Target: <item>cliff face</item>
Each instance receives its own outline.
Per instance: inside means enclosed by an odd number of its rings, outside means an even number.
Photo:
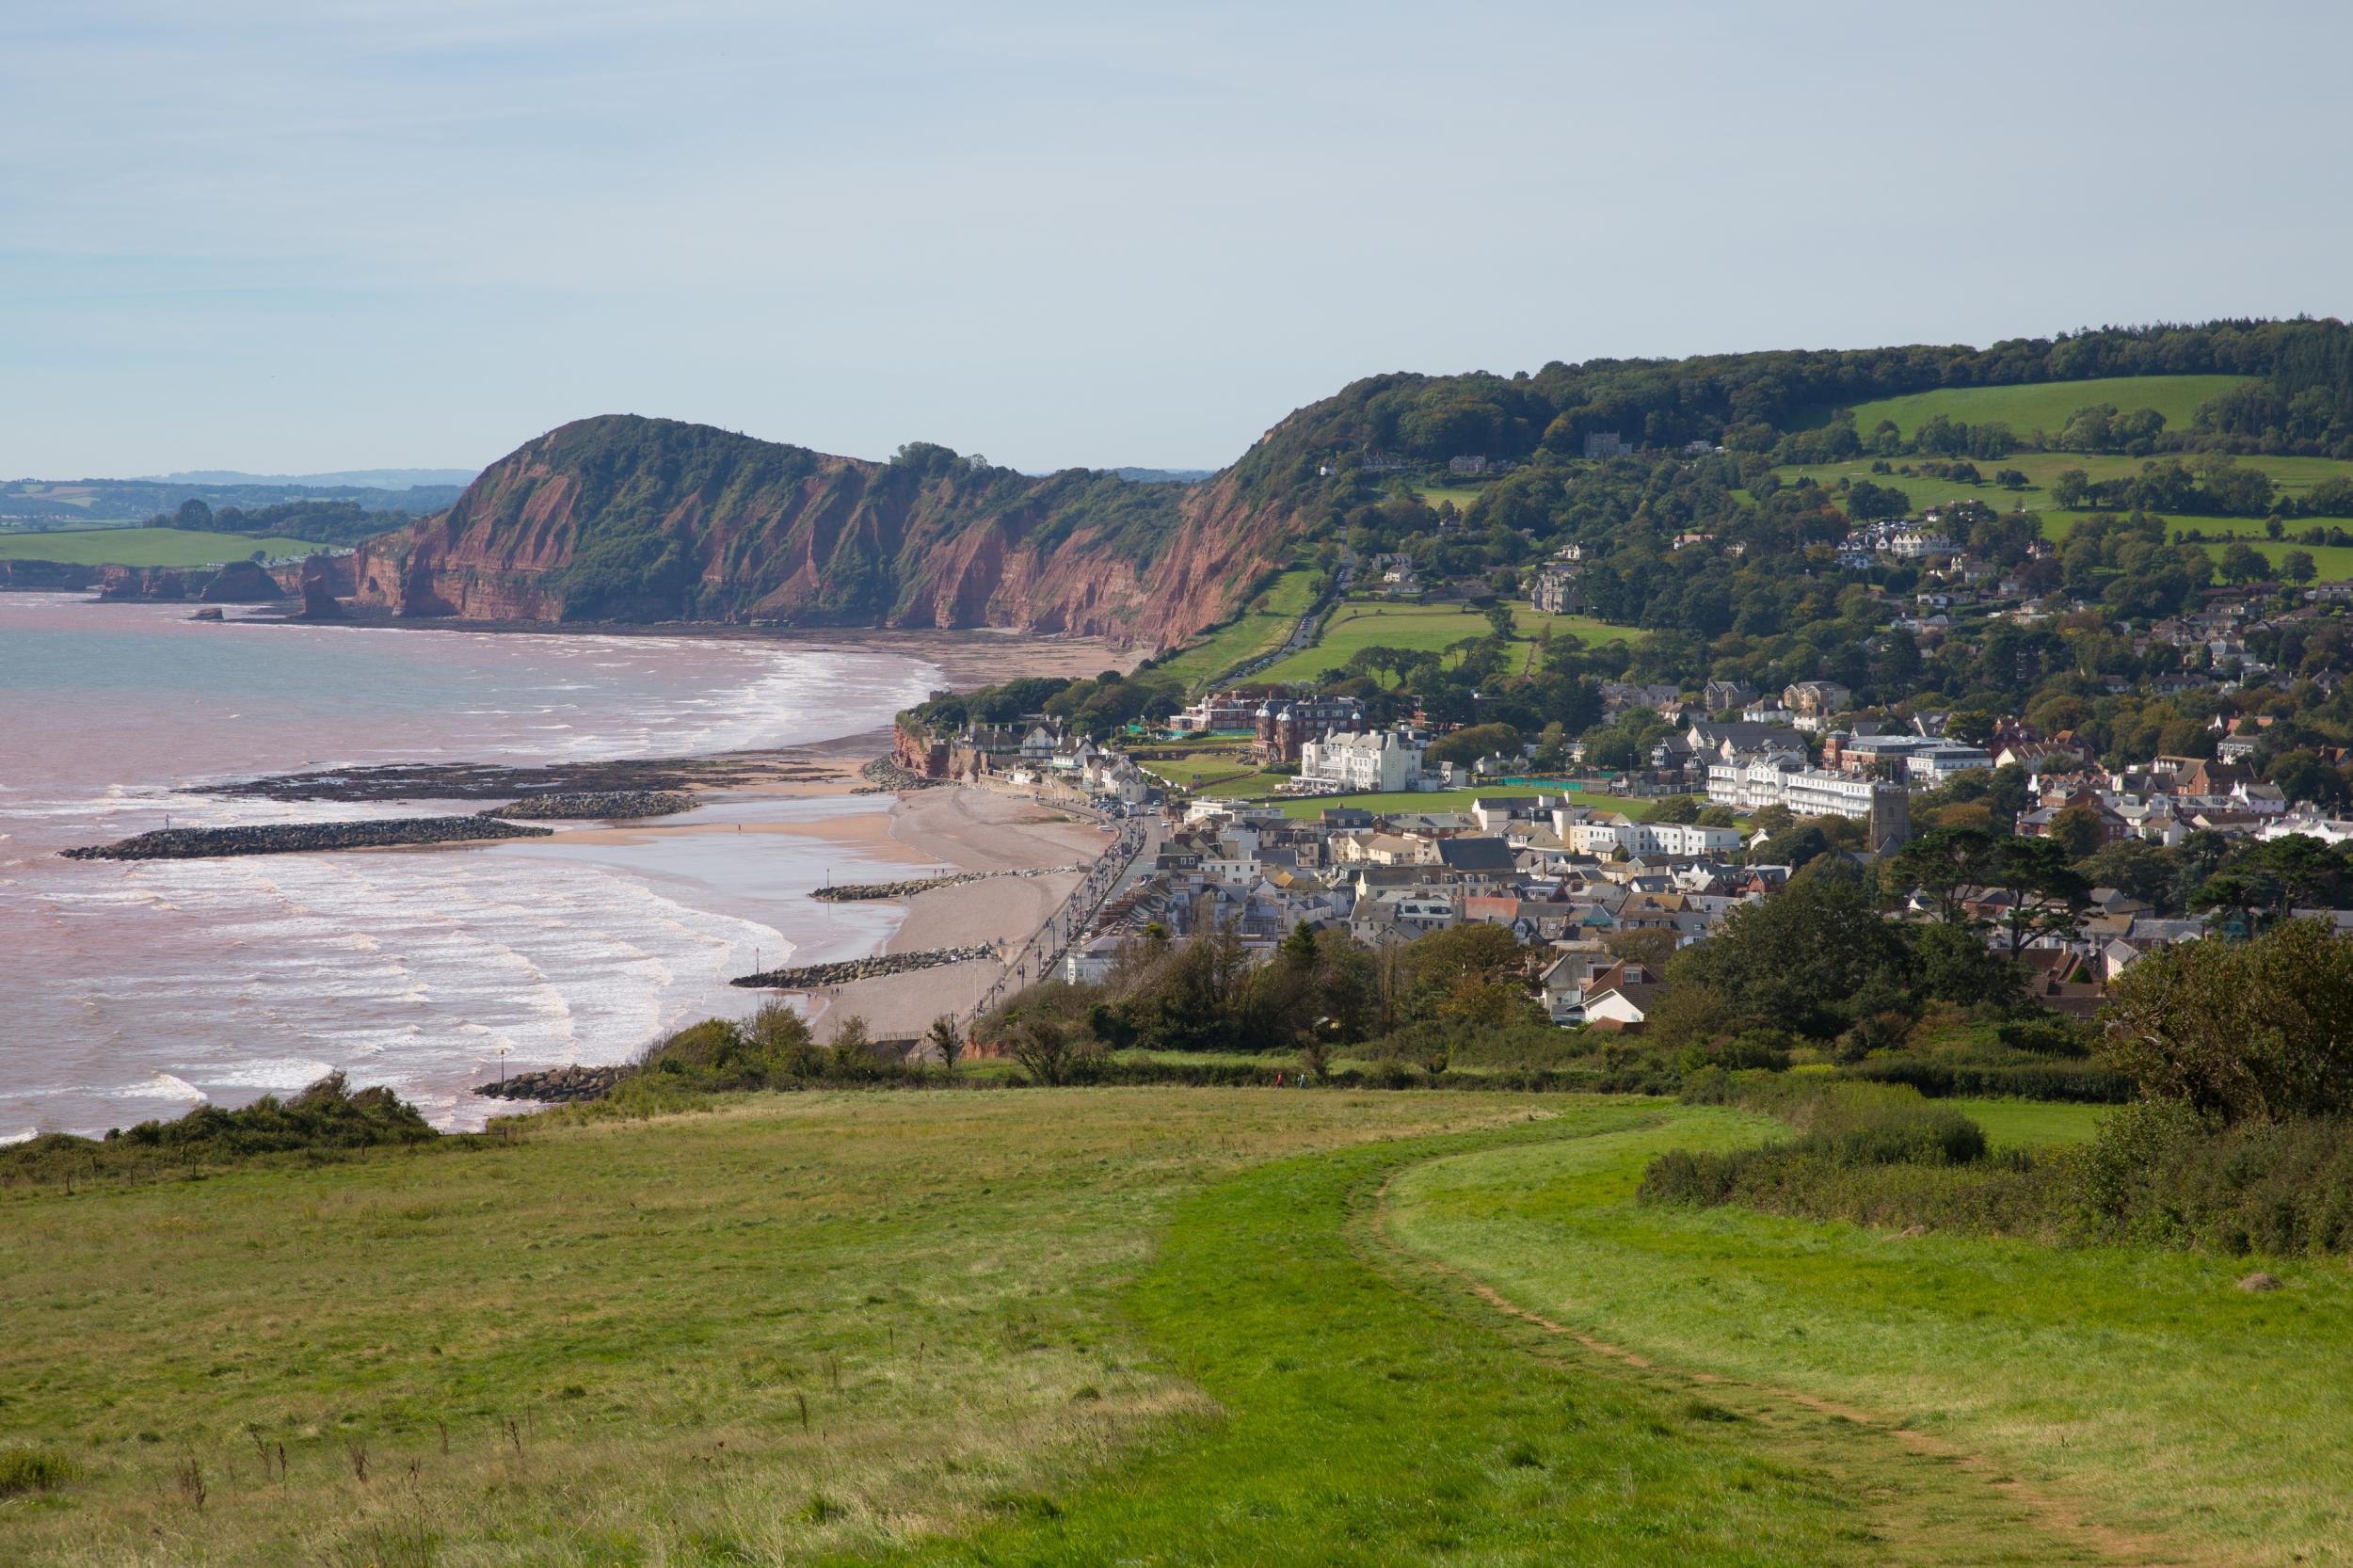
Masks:
[[[1166,647],[1220,619],[1260,571],[1288,557],[1282,523],[1242,504],[1226,478],[1191,487],[1136,483],[1079,470],[1040,478],[973,465],[938,447],[909,447],[888,464],[830,456],[680,423],[616,415],[565,425],[490,466],[448,512],[362,546],[357,564],[357,601],[405,616],[543,621],[691,619],[912,627],[1005,626]]]

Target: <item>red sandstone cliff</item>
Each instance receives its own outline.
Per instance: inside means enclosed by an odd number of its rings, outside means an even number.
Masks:
[[[1262,571],[1289,558],[1286,520],[1260,515],[1239,501],[1228,476],[1194,487],[1136,484],[1080,470],[1039,478],[973,465],[940,448],[910,447],[889,464],[834,456],[680,423],[617,416],[577,422],[532,441],[485,472],[448,512],[361,547],[357,563],[356,600],[401,615],[489,620],[669,619],[936,627],[1005,626],[1166,647],[1222,618]]]

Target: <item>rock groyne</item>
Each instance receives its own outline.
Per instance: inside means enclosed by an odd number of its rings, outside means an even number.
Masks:
[[[933,877],[882,883],[828,885],[811,891],[811,898],[826,902],[848,902],[905,899],[929,890],[1004,877],[1029,879],[1058,874],[1082,872],[1090,868],[1082,863],[1050,867],[952,873]]]
[[[473,816],[380,819],[370,821],[155,830],[105,845],[71,848],[60,852],[67,858],[118,860],[182,859],[440,844],[551,835],[551,830]]]
[[[966,946],[872,955],[869,957],[763,971],[731,980],[730,984],[741,987],[805,991],[840,985],[856,981],[974,961],[999,962],[1000,954],[994,945],[979,944]]]
[[[685,792],[655,791],[599,791],[558,792],[534,796],[480,811],[481,817],[510,820],[634,820],[680,813],[693,809],[697,805],[694,796]]]
[[[600,1098],[637,1072],[635,1064],[587,1067],[568,1065],[552,1069],[517,1074],[501,1080],[477,1086],[472,1092],[485,1097],[553,1103],[561,1103]]]

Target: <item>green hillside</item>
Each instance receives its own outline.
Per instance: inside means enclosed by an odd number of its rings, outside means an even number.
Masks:
[[[1313,682],[1344,664],[1362,648],[1380,646],[1438,653],[1464,638],[1487,636],[1491,630],[1484,616],[1460,603],[1424,604],[1353,600],[1336,609],[1314,645],[1275,664],[1257,679],[1278,682]],[[1548,628],[1554,637],[1575,636],[1587,645],[1625,639],[1635,632],[1584,616],[1545,616],[1523,601],[1514,604],[1515,647],[1523,658],[1540,632]]]
[[[2075,408],[2106,402],[2123,412],[2152,407],[2166,417],[2168,430],[2185,430],[2199,406],[2250,377],[2227,375],[2140,376],[2089,380],[1984,387],[1949,388],[1876,400],[1853,406],[1856,429],[1866,434],[1882,420],[1892,420],[1908,440],[1922,423],[1939,414],[1971,425],[1989,421],[2006,423],[2021,437],[2037,427],[2057,434]]]
[[[1182,681],[1189,690],[1198,690],[1229,669],[1279,648],[1315,601],[1315,586],[1320,574],[1308,568],[1297,568],[1281,574],[1271,586],[1257,595],[1242,614],[1154,667]]]

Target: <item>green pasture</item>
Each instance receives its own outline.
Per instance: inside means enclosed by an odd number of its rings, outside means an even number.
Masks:
[[[329,546],[284,537],[264,537],[203,531],[139,527],[114,529],[78,529],[40,532],[0,532],[0,559],[52,561],[69,565],[190,568],[245,560],[258,549],[271,558],[319,552]]]
[[[1856,429],[1866,436],[1881,420],[1892,420],[1908,440],[1922,423],[1939,414],[1970,424],[1990,421],[2006,422],[2022,440],[2038,427],[2055,438],[2076,408],[2105,403],[2125,412],[2151,407],[2165,416],[2169,432],[2188,428],[2197,408],[2249,378],[2226,375],[2134,376],[1981,388],[1950,388],[1859,404],[1853,409]]]
[[[1273,664],[1258,678],[1267,681],[1310,683],[1320,680],[1365,647],[1384,646],[1422,652],[1441,652],[1463,638],[1489,636],[1491,629],[1484,615],[1459,603],[1396,603],[1369,600],[1351,600],[1335,608],[1314,645]],[[1512,603],[1516,646],[1524,663],[1540,632],[1546,629],[1554,639],[1573,635],[1588,645],[1637,635],[1632,630],[1579,616],[1546,616],[1523,600]]]

